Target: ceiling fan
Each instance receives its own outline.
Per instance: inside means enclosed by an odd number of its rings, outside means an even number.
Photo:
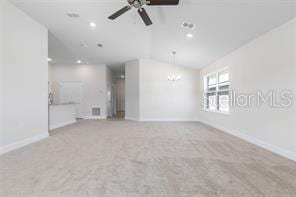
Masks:
[[[152,22],[145,9],[143,8],[145,5],[150,6],[160,6],[173,5],[177,5],[179,4],[179,0],[127,0],[127,1],[129,5],[126,6],[121,9],[110,16],[108,18],[112,20],[114,20],[118,17],[125,13],[133,8],[139,9],[138,10],[138,12],[144,22],[146,26],[148,26],[152,25]]]

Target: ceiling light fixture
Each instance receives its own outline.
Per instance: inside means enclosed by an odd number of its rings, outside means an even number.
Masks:
[[[124,79],[126,77],[123,75],[121,75],[121,78]]]
[[[96,23],[92,22],[91,23],[90,21],[89,26],[94,28],[95,26],[96,28]]]
[[[176,51],[174,51],[172,52],[173,56],[173,70],[172,74],[168,75],[168,80],[174,82],[178,81],[182,78],[181,77],[180,75],[176,73]]]
[[[81,60],[77,60],[77,63],[80,64],[81,62]]]
[[[53,60],[50,58],[48,58],[48,62],[51,62]]]
[[[192,38],[193,36],[193,34],[189,33],[187,35],[188,38]]]

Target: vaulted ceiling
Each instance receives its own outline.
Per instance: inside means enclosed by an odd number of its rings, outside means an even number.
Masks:
[[[196,68],[200,68],[225,55],[264,33],[282,24],[296,16],[296,2],[292,0],[180,0],[180,6],[168,6],[158,7],[150,6],[146,8],[154,24],[149,27],[145,26],[135,10],[131,10],[114,21],[107,19],[107,17],[127,4],[126,0],[10,0],[16,5],[49,29],[49,55],[55,64],[71,64],[80,59],[84,62],[95,63],[106,63],[115,69],[127,61],[139,58],[150,58],[161,61],[168,62],[172,61],[171,51],[177,51],[177,64]],[[192,31],[180,27],[183,20],[196,24],[196,28]],[[66,13],[78,13],[80,18],[69,18]],[[89,22],[95,22],[97,26],[93,28],[89,27]],[[186,33],[192,33],[194,38],[187,38]],[[103,48],[97,47],[98,43],[102,44]],[[80,47],[84,43],[89,47]]]

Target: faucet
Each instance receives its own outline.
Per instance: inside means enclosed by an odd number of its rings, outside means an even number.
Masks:
[[[48,102],[49,104],[53,104],[53,101],[54,97],[53,93],[49,93],[48,98]]]

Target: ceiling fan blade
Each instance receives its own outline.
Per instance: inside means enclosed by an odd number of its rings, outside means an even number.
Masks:
[[[147,0],[147,5],[153,6],[154,5],[177,5],[179,4],[179,0]]]
[[[116,12],[112,15],[108,17],[109,19],[113,20],[120,16],[131,9],[131,6],[125,6],[125,7]]]
[[[144,8],[140,8],[139,10],[138,8],[138,12],[144,22],[146,26],[148,26],[152,25],[152,22],[150,18]]]

